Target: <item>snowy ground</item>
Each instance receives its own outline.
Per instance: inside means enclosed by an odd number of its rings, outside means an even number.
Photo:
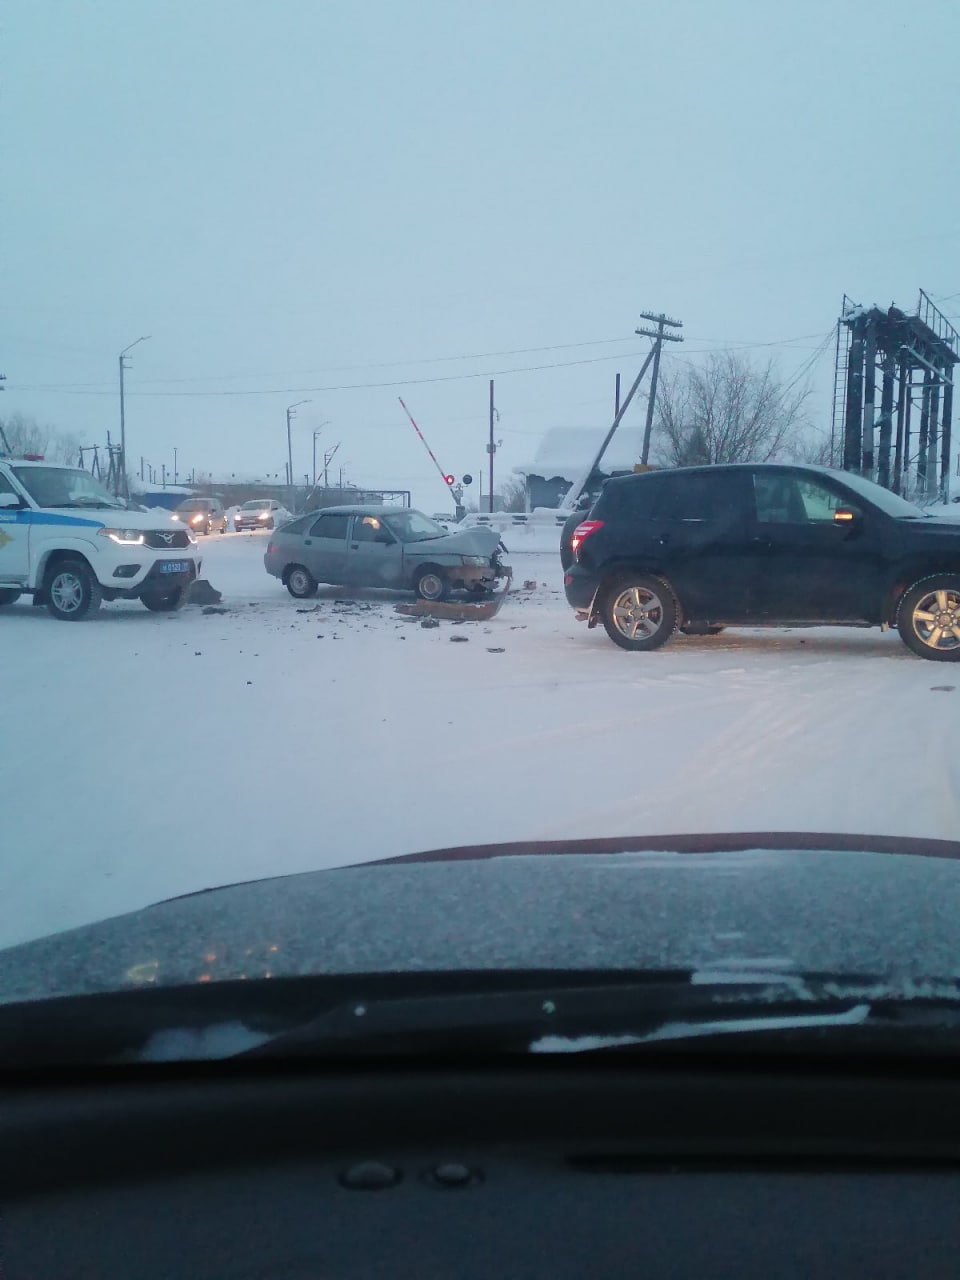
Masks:
[[[151,615],[138,604],[116,603],[83,624],[61,624],[24,601],[0,615],[4,677],[0,778],[3,883],[0,946],[203,887],[457,843],[707,830],[808,829],[956,837],[960,829],[960,766],[955,748],[955,668],[916,659],[895,636],[872,631],[727,632],[717,638],[678,638],[654,655],[627,654],[575,620],[563,597],[557,556],[512,554],[518,588],[494,622],[425,630],[393,613],[394,596],[323,590],[318,602],[295,602],[262,568],[263,535],[203,539],[204,575],[224,593],[225,614]],[[519,589],[525,577],[537,579],[536,591]]]

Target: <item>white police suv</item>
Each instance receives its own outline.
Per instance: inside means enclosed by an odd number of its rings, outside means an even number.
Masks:
[[[0,456],[0,606],[12,604],[23,592],[32,593],[36,604],[45,604],[53,616],[65,620],[79,620],[98,608],[102,600],[139,599],[151,611],[178,609],[201,566],[195,539],[187,528],[155,514],[132,511],[108,492],[94,476],[79,468]]]

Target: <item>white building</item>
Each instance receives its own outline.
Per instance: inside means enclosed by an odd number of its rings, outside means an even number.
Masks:
[[[545,433],[532,462],[513,467],[514,473],[524,478],[527,511],[539,507],[558,507],[564,495],[596,454],[609,428],[605,427],[552,428]],[[643,428],[621,426],[615,434],[598,467],[588,482],[588,489],[594,488],[612,475],[631,473],[641,457]]]

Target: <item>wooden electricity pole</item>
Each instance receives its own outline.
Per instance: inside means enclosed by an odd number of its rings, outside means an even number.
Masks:
[[[657,330],[637,329],[637,334],[650,337],[655,340],[641,368],[621,404],[618,393],[616,399],[617,405],[614,420],[594,457],[572,484],[560,503],[560,510],[573,510],[579,498],[588,485],[645,376],[648,368],[653,365],[652,383],[649,398],[641,462],[646,465],[648,456],[662,341],[683,341],[682,337],[665,333],[664,328],[682,328],[682,322],[668,318],[665,314],[640,313],[642,318],[650,320],[657,324]]]
[[[640,313],[641,317],[657,325],[657,329],[653,331],[643,328],[636,329],[636,334],[654,338],[653,363],[642,449],[641,462],[645,466],[648,461],[654,415],[661,354],[663,341],[682,342],[683,338],[679,335],[665,333],[665,328],[682,329],[682,322],[668,318],[665,314]]]

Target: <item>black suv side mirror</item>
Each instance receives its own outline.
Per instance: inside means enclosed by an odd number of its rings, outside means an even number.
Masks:
[[[834,524],[851,528],[855,527],[860,523],[862,518],[858,512],[848,507],[838,507],[833,514],[833,520]]]

